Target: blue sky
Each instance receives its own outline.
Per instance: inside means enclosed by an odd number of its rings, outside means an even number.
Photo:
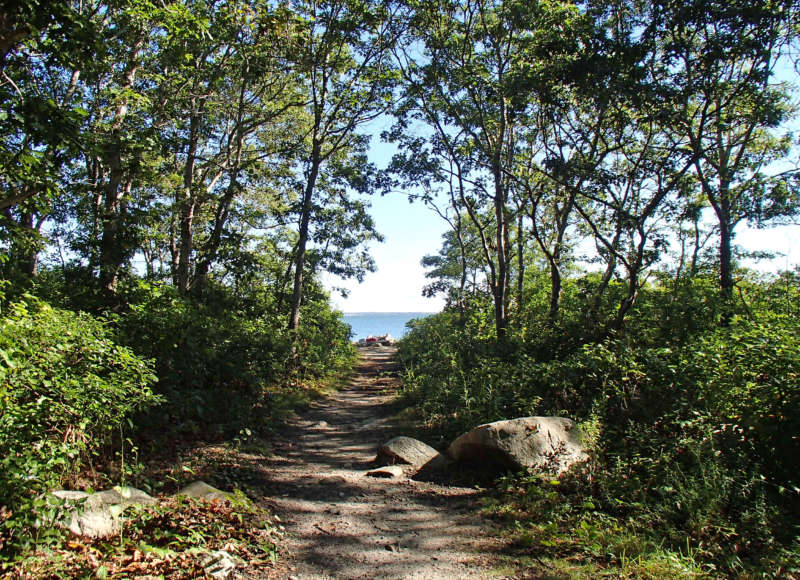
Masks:
[[[410,204],[404,194],[397,193],[372,197],[372,213],[378,229],[385,236],[385,243],[371,245],[371,253],[378,267],[377,272],[368,274],[362,284],[331,277],[326,279],[328,287],[341,286],[348,288],[350,293],[347,299],[334,292],[332,299],[336,307],[344,312],[430,312],[442,310],[443,298],[425,298],[421,296],[422,287],[431,281],[426,279],[420,261],[424,255],[436,253],[441,243],[441,236],[448,226],[439,216],[419,202]],[[783,254],[772,260],[749,264],[761,271],[774,271],[792,268],[800,264],[800,227],[796,226],[758,230],[740,226],[735,242],[751,251],[759,250]]]
[[[441,244],[441,236],[448,226],[434,212],[418,202],[410,204],[404,194],[396,193],[381,197],[376,195],[372,200],[372,212],[377,228],[385,237],[384,243],[370,245],[371,253],[378,267],[377,272],[368,274],[362,284],[331,278],[327,279],[328,287],[333,285],[347,287],[351,292],[346,300],[334,293],[332,299],[337,308],[345,312],[431,312],[441,310],[444,301],[440,298],[425,298],[421,296],[422,287],[431,281],[425,278],[420,261],[425,254],[435,254]]]
[[[425,298],[421,295],[422,288],[431,281],[426,279],[420,261],[424,255],[436,253],[441,245],[442,235],[449,226],[432,210],[419,201],[410,203],[405,192],[393,192],[382,196],[378,194],[362,197],[371,204],[371,212],[377,229],[384,237],[384,243],[371,243],[369,248],[378,268],[376,272],[368,274],[362,284],[354,280],[344,281],[334,276],[322,276],[327,288],[344,287],[349,290],[349,297],[343,298],[336,292],[332,293],[332,300],[335,306],[344,312],[439,312],[444,306],[443,297]],[[380,133],[390,127],[393,120],[389,117],[380,117],[367,128],[372,137],[371,148],[369,153],[370,161],[380,168],[386,168],[397,148],[380,140]]]

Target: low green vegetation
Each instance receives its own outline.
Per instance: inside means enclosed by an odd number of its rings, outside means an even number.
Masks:
[[[593,277],[572,278],[565,287],[563,317],[556,328],[540,324],[535,302],[528,306],[502,346],[493,338],[490,307],[481,309],[478,301],[417,322],[401,345],[407,397],[439,432],[451,435],[484,422],[526,415],[563,415],[580,422],[591,450],[591,461],[565,481],[525,476],[503,479],[487,509],[507,523],[520,553],[553,560],[553,566],[570,565],[573,574],[593,576],[607,569],[610,574],[657,577],[742,574],[796,574],[800,565],[800,440],[800,392],[797,387],[800,370],[800,271],[779,276],[741,281],[742,299],[729,326],[721,327],[714,320],[715,291],[705,278],[646,285],[623,333],[597,340],[589,327],[581,326],[582,298]],[[693,315],[676,315],[676,304]],[[534,296],[539,290],[534,283],[525,289]]]
[[[170,453],[200,442],[229,441],[233,447],[266,438],[288,413],[307,403],[317,389],[348,370],[356,356],[348,340],[348,327],[328,308],[326,295],[310,296],[304,309],[315,322],[300,330],[296,343],[286,331],[285,319],[273,314],[261,288],[236,295],[226,286],[215,287],[212,300],[181,298],[170,286],[133,279],[117,294],[125,308],[95,316],[75,309],[77,292],[63,293],[63,272],[43,272],[29,291],[48,298],[50,304],[28,292],[4,302],[0,336],[0,383],[2,387],[2,412],[0,416],[0,495],[4,499],[0,524],[0,542],[7,563],[29,556],[30,550],[63,546],[64,532],[37,527],[36,521],[53,508],[43,494],[54,487],[103,489],[122,482],[154,492],[175,486],[171,481],[154,478],[150,460],[169,461]],[[238,487],[236,477],[227,484]],[[191,474],[181,473],[182,482]]]

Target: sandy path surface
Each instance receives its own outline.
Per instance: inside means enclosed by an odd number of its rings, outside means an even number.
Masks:
[[[345,389],[318,403],[291,424],[283,437],[275,442],[266,493],[287,529],[291,577],[300,580],[369,578],[428,579],[488,578],[487,557],[479,552],[493,543],[478,513],[475,490],[414,481],[407,478],[379,479],[365,476],[380,444],[397,434],[389,421],[390,409],[396,379],[387,374],[393,370],[394,348],[384,347],[377,349],[362,349],[362,358],[357,374]]]

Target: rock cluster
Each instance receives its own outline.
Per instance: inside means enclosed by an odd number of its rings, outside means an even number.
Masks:
[[[40,521],[40,525],[55,525],[65,527],[76,535],[103,539],[121,533],[124,517],[123,512],[129,507],[155,504],[157,500],[141,490],[131,487],[115,487],[111,489],[94,493],[66,490],[56,490],[49,493],[51,503],[58,502],[60,508],[50,521]],[[230,577],[234,570],[244,564],[241,560],[222,550],[204,555],[203,565],[207,576],[220,580]],[[208,501],[230,499],[231,495],[198,480],[179,491],[175,496],[185,496]]]
[[[52,522],[47,523],[64,526],[76,535],[97,538],[112,536],[119,533],[124,520],[122,513],[129,507],[139,505],[152,505],[158,501],[142,490],[131,487],[119,486],[108,490],[92,493],[68,490],[55,490],[49,494],[62,502],[61,509]],[[185,496],[205,500],[221,500],[230,499],[230,495],[201,481],[197,481],[185,487],[174,495]]]
[[[573,464],[587,460],[588,456],[582,444],[580,431],[572,420],[560,417],[523,417],[480,425],[456,438],[450,445],[445,456],[424,443],[409,437],[396,437],[380,446],[374,463],[379,466],[406,465],[404,470],[374,470],[367,474],[378,477],[397,477],[404,475],[412,476],[425,471],[443,471],[454,462],[468,465],[487,471],[500,473],[505,471],[536,470],[559,475],[568,470]]]

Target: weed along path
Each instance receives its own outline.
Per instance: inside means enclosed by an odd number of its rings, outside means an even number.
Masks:
[[[270,461],[266,495],[274,510],[282,519],[288,533],[290,577],[300,580],[369,578],[430,579],[487,578],[489,562],[484,552],[492,543],[476,505],[476,490],[414,481],[407,478],[382,479],[366,476],[380,444],[397,434],[390,420],[392,401],[397,379],[393,378],[395,348],[381,347],[363,350],[357,373],[345,388],[317,404],[290,425],[285,434],[274,445],[275,456]]]

